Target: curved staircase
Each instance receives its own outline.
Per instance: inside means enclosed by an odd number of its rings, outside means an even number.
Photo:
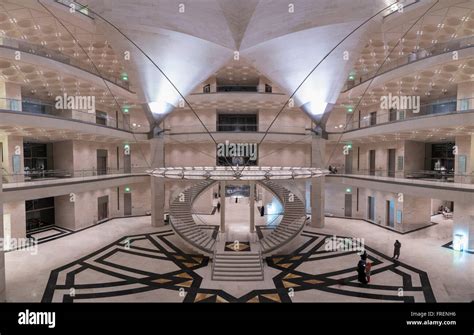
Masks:
[[[304,202],[298,197],[295,194],[290,198],[292,192],[278,183],[271,181],[263,181],[262,184],[276,195],[280,200],[284,207],[284,212],[283,217],[279,225],[271,233],[260,240],[261,252],[263,254],[267,254],[285,245],[295,238],[302,230],[306,221],[306,211]]]
[[[206,189],[212,185],[215,181],[205,181],[192,186],[188,188],[176,197],[170,205],[170,223],[175,232],[188,243],[206,254],[212,254],[214,251],[214,246],[216,242],[210,231],[200,228],[193,219],[191,210],[194,199]]]

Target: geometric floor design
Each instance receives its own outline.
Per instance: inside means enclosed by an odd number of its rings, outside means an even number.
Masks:
[[[229,252],[246,252],[251,251],[251,249],[250,242],[246,241],[236,241],[232,242],[226,242],[224,247],[224,251]]]
[[[44,243],[62,237],[66,236],[74,232],[72,230],[52,225],[50,226],[44,227],[32,230],[27,233],[26,237],[34,239],[37,244]]]
[[[111,244],[84,257],[52,271],[41,302],[138,301],[175,302],[254,302],[343,301],[436,302],[427,273],[389,257],[365,245],[369,260],[373,263],[371,281],[368,285],[362,286],[358,283],[355,269],[359,258],[355,251],[326,251],[325,244],[332,236],[303,230],[301,238],[304,242],[298,249],[288,255],[281,255],[267,258],[265,268],[275,274],[267,288],[254,290],[255,285],[248,281],[248,289],[242,296],[235,296],[229,293],[230,290],[203,287],[203,279],[195,270],[211,267],[209,259],[201,255],[185,254],[170,241],[177,236],[170,230],[160,232],[124,237]]]
[[[294,296],[297,292],[315,290],[345,296],[346,298],[355,297],[377,301],[422,302],[436,302],[427,274],[422,271],[391,258],[365,245],[369,260],[372,264],[371,281],[368,285],[361,285],[357,280],[356,266],[359,258],[356,251],[338,251],[332,252],[325,249],[326,244],[333,236],[305,231],[301,234],[308,241],[290,255],[267,258],[267,264],[271,267],[281,270],[281,273],[274,277],[275,286],[281,291],[287,291],[290,287],[295,291]],[[332,264],[338,264],[338,269],[334,270]],[[284,299],[285,293],[280,298]]]

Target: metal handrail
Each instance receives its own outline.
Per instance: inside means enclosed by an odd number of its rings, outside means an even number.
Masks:
[[[0,47],[25,52],[34,55],[54,60],[74,67],[100,77],[131,92],[130,89],[130,85],[128,81],[124,81],[119,78],[103,72],[96,73],[91,71],[91,65],[70,57],[55,50],[48,49],[47,47],[26,42],[22,40],[18,40],[11,38],[5,38],[5,37],[0,40]]]
[[[446,115],[468,113],[474,112],[474,108],[469,107],[466,109],[459,109],[458,105],[461,102],[469,102],[468,105],[474,105],[474,98],[470,97],[469,98],[439,101],[420,105],[420,113],[412,113],[409,117],[406,113],[412,111],[402,109],[380,113],[377,110],[376,119],[375,117],[376,123],[370,125],[371,119],[370,114],[366,115],[360,120],[352,120],[350,123],[337,126],[334,128],[342,131],[336,131],[332,133],[341,133],[354,131],[360,129],[364,129],[381,125],[389,124],[424,117],[432,117]],[[450,110],[438,112],[429,111],[428,108],[443,105],[452,104],[455,102],[456,104],[455,110]],[[381,119],[379,118],[386,117],[390,118],[390,115],[400,115],[400,111],[404,113],[404,117],[395,120],[382,122],[376,122]],[[330,128],[327,132],[331,133]]]
[[[83,178],[101,176],[106,176],[122,174],[130,175],[133,174],[145,174],[148,167],[132,167],[129,172],[125,172],[125,169],[115,169],[109,168],[105,170],[92,169],[70,170],[65,170],[61,169],[55,170],[31,170],[20,173],[9,173],[5,168],[4,171],[8,173],[3,173],[3,177],[7,180],[6,184],[29,181],[24,179],[34,176],[39,178],[32,178],[31,181],[38,181],[46,179],[56,179]],[[11,178],[19,180],[13,181],[9,181]]]
[[[75,109],[57,109],[53,103],[36,99],[31,99],[27,98],[21,99],[16,99],[0,97],[0,106],[1,106],[4,101],[4,107],[0,107],[0,109],[5,111],[14,112],[31,115],[45,116],[82,122],[98,126],[122,130],[130,132],[136,131],[142,126],[132,123],[125,122],[125,117],[120,123],[118,119],[109,116],[108,114],[102,117],[93,112],[87,110]],[[28,104],[35,107],[40,108],[39,112],[24,110],[24,104]],[[97,117],[105,120],[105,124],[97,123]],[[144,125],[143,132],[146,132],[148,126]],[[77,117],[73,117],[71,113],[75,113]],[[96,110],[96,112],[103,112],[100,110]]]
[[[343,92],[347,92],[353,88],[362,84],[373,78],[398,68],[402,66],[410,64],[420,60],[450,52],[454,50],[462,50],[473,46],[474,42],[474,37],[471,36],[462,38],[442,43],[439,43],[430,48],[418,50],[407,55],[396,59],[392,61],[387,61],[382,68],[367,73],[361,76],[354,78],[354,80],[348,81],[343,89]]]
[[[393,170],[377,169],[373,170],[367,169],[361,169],[347,173],[342,169],[336,174],[330,174],[327,176],[341,176],[345,175],[362,176],[384,177],[389,178],[396,178],[412,180],[421,180],[446,183],[474,184],[474,172],[468,173],[457,173],[453,171],[429,170]],[[417,173],[419,175],[432,175],[439,178],[416,177]],[[457,181],[456,178],[460,178]]]

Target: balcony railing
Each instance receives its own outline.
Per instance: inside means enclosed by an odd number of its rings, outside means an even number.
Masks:
[[[398,122],[409,119],[415,119],[419,117],[455,114],[459,114],[474,111],[474,98],[457,99],[453,98],[420,105],[419,113],[414,113],[413,110],[407,110],[403,109],[380,113],[378,111],[374,119],[370,113],[356,120],[353,119],[348,125],[337,126],[332,129],[328,129],[329,132],[341,132],[354,130],[377,126],[387,124]]]
[[[66,170],[54,169],[56,170],[42,170],[38,169],[26,170],[22,173],[9,173],[4,169],[2,176],[4,184],[17,184],[18,187],[22,183],[34,182],[51,180],[76,179],[73,181],[83,181],[123,175],[127,175],[146,174],[147,167],[133,167],[129,170],[122,168],[121,169],[109,168],[103,170],[99,169]]]
[[[450,52],[467,48],[474,46],[474,39],[473,35],[468,37],[454,40],[443,43],[439,43],[430,48],[414,51],[405,56],[393,59],[389,57],[381,68],[368,72],[359,75],[355,75],[353,80],[347,81],[345,87],[343,88],[343,92],[347,91],[375,77],[400,67],[420,60]]]
[[[125,81],[120,78],[107,73],[99,72],[99,73],[91,71],[94,67],[89,59],[87,63],[71,57],[70,57],[58,51],[50,49],[44,46],[30,43],[25,41],[2,37],[0,39],[0,46],[2,47],[20,51],[54,60],[65,64],[70,65],[92,74],[100,77],[127,90],[130,90],[129,82]]]
[[[147,127],[140,125],[139,128],[137,124],[128,122],[125,118],[121,120],[105,115],[101,115],[87,110],[73,109],[57,109],[53,103],[43,101],[35,99],[28,99],[26,98],[21,100],[6,98],[0,98],[0,110],[15,111],[13,112],[33,114],[47,115],[59,118],[75,120],[87,123],[133,132],[147,132]]]
[[[251,132],[262,133],[271,125],[266,123],[228,124],[219,123],[221,124],[205,124],[206,128],[213,133],[238,133],[242,132],[247,133]],[[193,125],[168,125],[166,123],[164,129],[166,133],[171,135],[180,134],[193,134],[208,133],[201,124]],[[275,124],[270,127],[269,133],[282,134],[286,134],[305,135],[309,134],[311,130],[310,125],[290,126]]]
[[[389,179],[393,178],[404,179],[408,181],[418,180],[443,183],[449,183],[472,184],[474,183],[474,173],[457,173],[452,170],[403,170],[365,169],[361,169],[347,173],[344,169],[344,167],[337,167],[338,172],[330,175],[334,175],[373,176],[379,178]]]
[[[258,88],[257,86],[247,85],[223,85],[221,86],[217,86],[217,92],[258,92]]]

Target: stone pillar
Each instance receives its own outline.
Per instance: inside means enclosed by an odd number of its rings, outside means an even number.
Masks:
[[[455,241],[457,237],[456,235],[461,235],[463,239],[464,245],[464,249],[466,250],[474,251],[474,198],[468,195],[465,199],[461,200],[456,200],[454,203],[453,219],[454,223],[453,228],[453,241]]]
[[[455,144],[457,148],[457,152],[455,155],[455,182],[462,183],[472,183],[473,181],[471,175],[474,171],[474,135],[466,135],[464,136],[455,136]]]
[[[5,256],[3,246],[0,250],[0,302],[5,302],[6,300],[6,295],[5,272]],[[2,198],[3,200],[2,191],[3,193],[2,187],[3,179],[2,174],[2,170],[0,167],[0,238],[4,239],[3,212],[3,205]],[[1,167],[1,162],[0,165]]]
[[[165,182],[163,178],[153,177],[152,175],[151,180],[151,218],[152,226],[157,227],[164,225],[165,191]],[[165,162],[164,161],[164,140],[162,136],[158,136],[150,140],[151,150],[151,168],[163,167]]]
[[[225,181],[221,181],[220,184],[220,201],[221,205],[220,212],[220,232],[223,233],[225,232],[225,209],[226,205],[225,188]]]
[[[470,81],[466,81],[468,82],[458,83],[457,88],[457,109],[458,111],[469,110],[474,108],[474,99],[472,99],[472,93],[474,90],[474,82]]]
[[[255,182],[250,182],[250,195],[249,199],[250,215],[250,233],[254,233],[255,231]]]
[[[322,177],[312,178],[311,183],[311,226],[318,228],[323,228],[325,223],[325,206],[324,202],[325,194],[324,192],[325,188],[325,176]],[[312,140],[311,151],[311,167],[325,168],[325,160],[326,140],[320,137],[313,136]]]
[[[210,92],[212,93],[216,93],[217,91],[217,80],[216,76],[213,76],[210,80],[209,85],[210,83]]]

